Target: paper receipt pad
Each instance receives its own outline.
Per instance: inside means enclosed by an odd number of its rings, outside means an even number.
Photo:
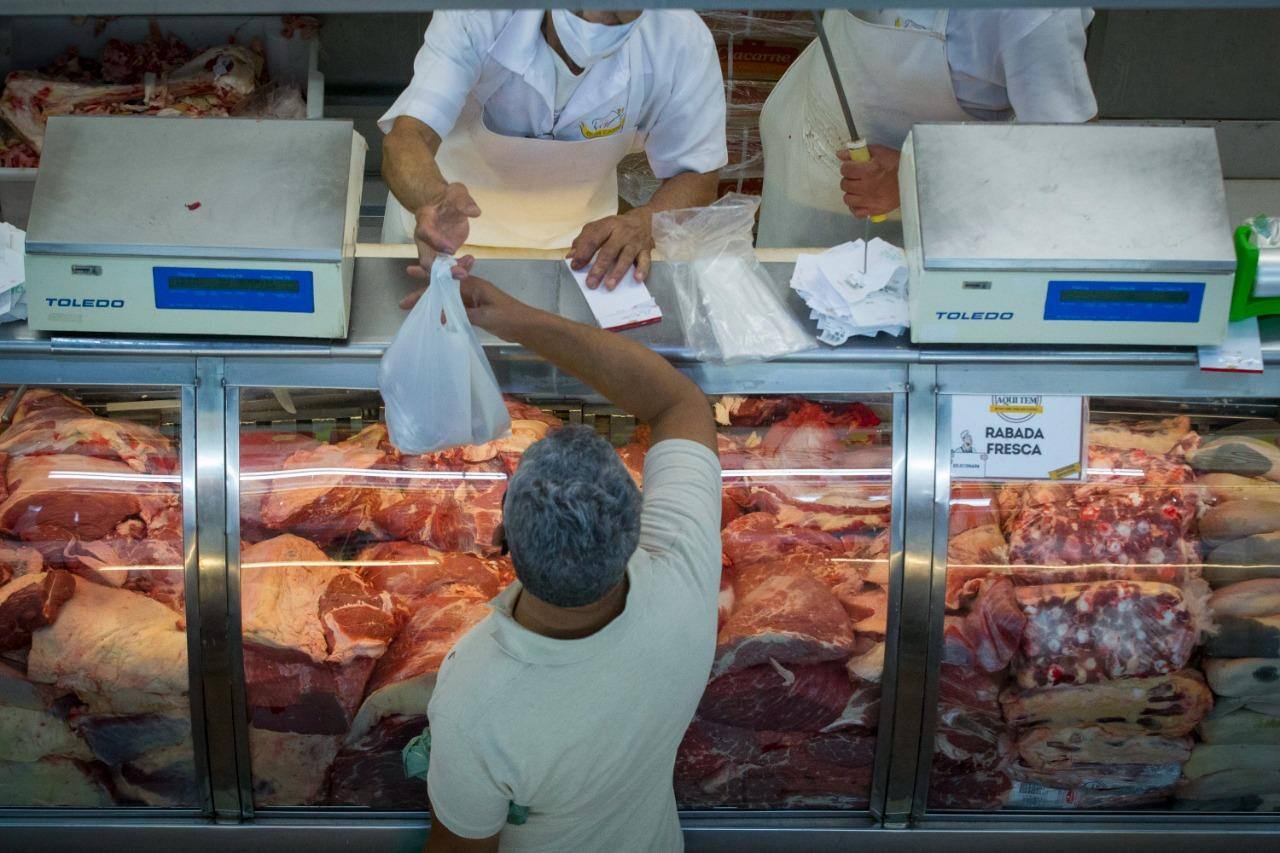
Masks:
[[[607,330],[618,331],[661,322],[662,312],[644,283],[634,280],[635,267],[630,267],[616,288],[610,291],[602,284],[595,289],[587,288],[586,281],[590,267],[576,272],[566,259],[566,265],[577,284],[600,327]]]

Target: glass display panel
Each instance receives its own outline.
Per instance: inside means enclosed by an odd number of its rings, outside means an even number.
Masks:
[[[184,587],[179,396],[172,390],[32,388],[0,390],[0,412],[10,411],[12,422],[0,425],[0,806],[196,806],[201,798],[191,739]]]
[[[273,394],[245,392],[240,439],[241,588],[255,806],[336,805],[401,810],[426,808],[426,784],[405,774],[401,751],[427,727],[426,709],[440,664],[455,641],[487,614],[487,601],[516,577],[510,562],[492,545],[507,478],[528,446],[563,423],[588,423],[609,438],[641,487],[648,430],[616,410],[578,400],[508,400],[513,434],[492,443],[420,456],[402,454],[389,444],[376,393],[290,390],[295,415],[286,414]],[[869,798],[886,634],[891,470],[891,399],[858,401],[749,397],[713,397],[723,470],[722,535],[724,550],[717,657],[707,691],[676,758],[675,789],[682,809],[867,808]],[[325,632],[327,609],[337,587],[367,604],[360,643]]]
[[[1084,483],[954,481],[950,497],[944,634],[929,808],[971,810],[1020,809],[1272,811],[1280,807],[1280,490],[1280,432],[1274,401],[1171,401],[1092,398],[1087,436],[1088,460]]]

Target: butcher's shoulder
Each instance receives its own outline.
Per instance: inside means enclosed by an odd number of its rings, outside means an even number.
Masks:
[[[692,10],[659,9],[648,10],[637,26],[637,34],[643,39],[647,51],[652,56],[675,60],[672,64],[660,66],[674,70],[682,68],[679,59],[700,58],[704,55],[715,56],[715,44],[712,34],[700,17]]]

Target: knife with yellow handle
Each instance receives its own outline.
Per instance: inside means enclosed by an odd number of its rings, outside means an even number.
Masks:
[[[822,20],[823,12],[814,9],[811,14],[815,22],[818,36],[846,124],[850,140],[845,146],[852,162],[869,162],[871,157],[866,140],[861,137],[856,128],[847,96],[844,90],[829,40]],[[888,219],[888,215],[878,214],[864,219],[864,255],[863,272],[866,273],[867,245],[869,241],[871,223],[882,223]]]

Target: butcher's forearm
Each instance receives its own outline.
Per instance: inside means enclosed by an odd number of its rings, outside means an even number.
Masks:
[[[636,209],[645,211],[651,214],[666,210],[705,206],[715,200],[719,177],[719,170],[706,173],[685,172],[674,176],[664,181],[646,204]]]
[[[655,440],[674,437],[687,438],[715,447],[715,432],[706,398],[695,384],[676,370],[664,359],[646,347],[624,336],[570,321],[552,314],[531,310],[503,336],[531,350],[585,383],[618,407],[651,426]]]
[[[435,156],[442,140],[428,125],[415,119],[403,116],[397,119],[391,131],[384,137],[383,146],[382,175],[389,189],[404,208],[414,213],[425,205],[437,203],[443,198],[447,183],[436,162]]]

